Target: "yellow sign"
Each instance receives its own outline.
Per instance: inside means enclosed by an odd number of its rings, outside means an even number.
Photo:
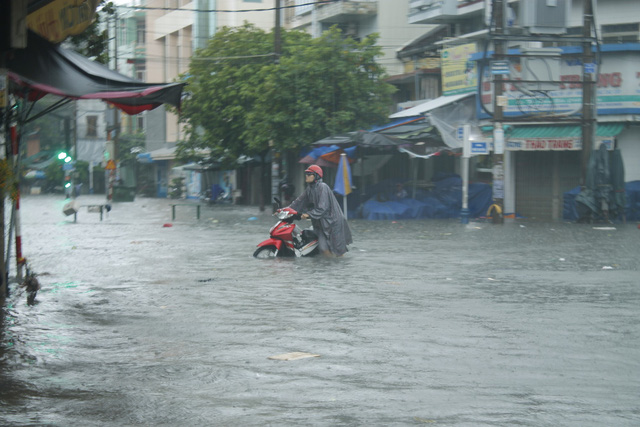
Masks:
[[[467,44],[453,47],[442,50],[442,89],[443,95],[452,95],[477,91],[477,70],[475,62],[470,59],[471,55],[477,52],[476,43]]]
[[[114,170],[116,169],[116,165],[114,161],[113,160],[109,160],[106,165],[105,168],[107,170]]]
[[[55,0],[42,7],[34,11],[27,16],[27,24],[28,28],[54,43],[58,43],[64,40],[67,36],[81,34],[93,21],[95,17],[95,12],[100,0]]]

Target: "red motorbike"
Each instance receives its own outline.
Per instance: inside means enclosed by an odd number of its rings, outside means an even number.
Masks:
[[[280,220],[270,230],[270,238],[258,244],[258,247],[253,256],[257,258],[292,257],[312,256],[317,254],[318,238],[315,232],[310,229],[301,229],[292,221],[301,219],[301,214],[290,208],[278,208],[273,215]],[[280,202],[276,197],[276,206],[280,206]]]

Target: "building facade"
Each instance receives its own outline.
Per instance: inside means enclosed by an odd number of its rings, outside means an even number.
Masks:
[[[503,40],[508,57],[493,58],[496,47],[493,1],[411,0],[408,23],[438,25],[450,32],[450,36],[432,42],[425,51],[439,49],[442,54],[442,91],[445,96],[472,89],[476,96],[476,124],[489,132],[477,137],[493,144],[490,128],[494,123],[494,104],[499,101],[504,117],[504,163],[499,166],[504,172],[504,187],[497,190],[504,199],[505,212],[545,220],[559,220],[563,217],[563,195],[584,182],[582,132],[581,119],[584,113],[582,85],[583,73],[591,74],[595,78],[594,113],[596,121],[593,151],[602,143],[621,150],[627,182],[640,179],[640,115],[640,95],[638,71],[640,66],[640,3],[621,0],[600,0],[595,7],[594,61],[585,65],[583,28],[585,0],[559,0],[555,2],[505,0]],[[473,159],[482,171],[492,171],[495,166],[490,156],[480,156]],[[500,74],[507,80],[499,99],[495,97],[494,76]],[[491,174],[471,174],[478,179],[491,180]]]
[[[146,14],[146,38],[145,42],[146,56],[145,81],[150,82],[171,82],[179,79],[181,74],[187,72],[191,58],[197,49],[205,47],[208,41],[219,28],[240,26],[247,22],[268,31],[274,26],[275,21],[274,0],[147,0],[144,5]],[[158,197],[168,196],[172,168],[176,166],[174,153],[176,145],[185,135],[177,114],[168,111],[162,106],[146,113],[146,148],[149,160],[153,161],[154,178]]]
[[[384,66],[389,77],[389,82],[401,88],[408,85],[410,90],[400,90],[395,102],[411,100],[416,101],[433,98],[439,96],[437,86],[425,84],[416,91],[413,76],[414,67],[418,69],[433,69],[433,64],[421,61],[422,58],[413,58],[407,63],[398,57],[397,52],[413,40],[417,39],[436,26],[419,24],[407,25],[407,12],[410,4],[409,0],[346,0],[332,3],[310,2],[306,0],[284,0],[284,21],[287,28],[304,30],[317,37],[324,31],[333,26],[338,26],[345,35],[360,39],[374,33],[379,33],[378,45],[382,48],[382,56],[377,60]]]

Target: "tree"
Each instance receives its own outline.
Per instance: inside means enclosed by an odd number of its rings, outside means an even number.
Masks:
[[[102,64],[107,64],[109,60],[108,41],[109,41],[107,25],[100,25],[116,13],[114,3],[101,0],[98,6],[95,19],[81,34],[70,36],[65,42],[73,50],[84,56],[94,60]]]
[[[339,29],[333,28],[314,40],[308,33],[297,31],[282,31],[282,52],[278,62],[273,60],[273,33],[267,33],[249,24],[240,27],[223,29],[212,38],[207,47],[197,52],[186,76],[188,97],[183,104],[181,119],[186,123],[188,139],[179,143],[179,155],[187,155],[198,149],[210,149],[213,155],[224,155],[233,159],[242,154],[252,155],[266,152],[270,145],[279,150],[296,149],[329,135],[369,127],[386,119],[393,87],[382,80],[385,75],[384,70],[374,59],[382,53],[376,45],[377,35],[370,36],[361,41],[343,37]]]

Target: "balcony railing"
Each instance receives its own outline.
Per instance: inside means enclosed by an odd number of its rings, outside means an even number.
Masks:
[[[465,15],[478,13],[484,10],[484,0],[410,0],[408,22],[414,24],[438,24],[451,22]]]
[[[344,0],[337,2],[318,6],[317,12],[318,20],[322,22],[340,22],[360,17],[364,17],[378,14],[377,0],[362,0],[358,1],[352,0]]]

